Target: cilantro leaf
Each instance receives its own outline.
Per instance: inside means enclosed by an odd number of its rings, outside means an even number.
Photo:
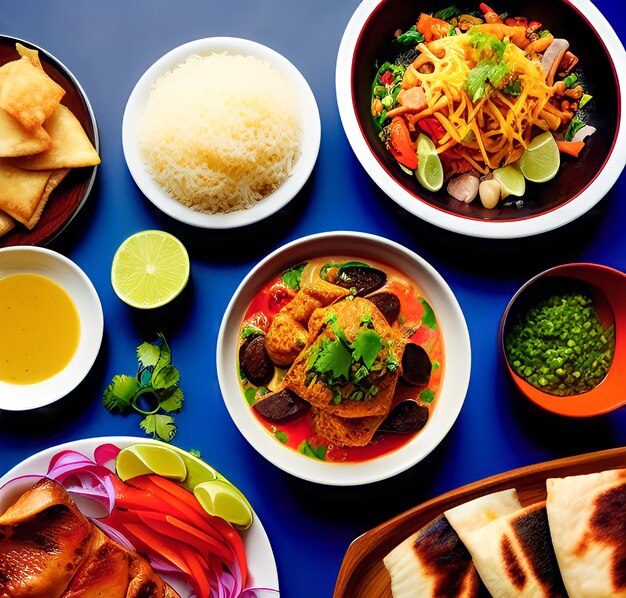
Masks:
[[[193,456],[198,457],[196,458],[201,458],[201,453],[199,450],[192,448],[187,451]]]
[[[461,12],[456,6],[453,5],[438,11],[433,14],[433,17],[436,18],[448,21],[452,18],[459,16]]]
[[[332,340],[324,339],[321,347],[314,364],[314,369],[321,374],[330,374],[330,378],[335,380],[342,377],[348,380],[352,357],[351,353],[340,340]]]
[[[421,318],[422,324],[435,331],[438,327],[436,318],[433,310],[429,303],[422,296],[418,299],[423,306],[423,313]]]
[[[258,328],[254,326],[251,325],[247,325],[243,327],[241,334],[241,339],[245,339],[254,334],[263,334],[263,332]]]
[[[169,412],[167,413],[181,411],[184,401],[184,396],[182,390],[177,387],[162,390],[158,393],[159,407],[164,411]]]
[[[420,43],[425,41],[425,38],[423,34],[417,31],[415,24],[411,28],[395,38],[395,42],[403,45],[407,45],[416,46]]]
[[[426,388],[420,393],[419,398],[421,400],[429,404],[433,401],[435,397],[435,393],[432,389],[428,388]]]
[[[283,431],[279,430],[274,430],[274,435],[281,443],[285,444],[288,442],[289,438],[288,434]]]
[[[180,376],[178,369],[172,365],[168,365],[154,372],[151,381],[153,389],[159,389],[170,388],[178,383]]]
[[[145,416],[139,426],[152,436],[169,442],[176,433],[176,426],[172,417],[163,413],[179,412],[182,408],[184,400],[183,392],[178,386],[180,374],[177,368],[171,364],[171,351],[163,335],[159,332],[157,340],[151,343],[144,342],[139,345],[136,352],[138,364],[138,371],[135,377],[127,375],[115,375],[103,393],[103,404],[107,410],[124,412],[133,410]]]
[[[140,385],[136,378],[126,375],[116,375],[104,392],[103,401],[105,408],[110,411],[118,410],[122,413],[132,406],[132,400],[137,391],[140,389]]]
[[[295,290],[299,290],[301,281],[302,273],[308,262],[303,262],[284,271],[281,276],[282,281],[290,288]]]
[[[256,403],[257,389],[253,386],[251,386],[244,389],[244,396],[247,402],[250,406],[252,406]]]
[[[141,421],[139,425],[147,434],[151,434],[154,438],[158,438],[167,442],[171,441],[176,434],[177,430],[176,426],[172,417],[167,415],[152,414],[147,416]]]
[[[309,440],[303,440],[298,447],[298,452],[311,458],[321,460],[325,460],[327,451],[327,447],[320,445],[316,447],[312,446]]]
[[[571,122],[565,134],[565,141],[572,141],[573,138],[578,130],[585,126],[585,122],[578,117],[574,117]]]
[[[353,360],[361,360],[367,369],[371,368],[379,353],[384,346],[378,333],[373,330],[365,329],[360,332],[350,346],[353,350]]]
[[[143,342],[137,349],[137,357],[140,369],[153,368],[157,363],[161,352],[160,348],[154,344],[146,342]]]

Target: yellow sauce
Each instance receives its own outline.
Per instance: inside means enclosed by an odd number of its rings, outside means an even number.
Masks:
[[[0,380],[14,384],[32,384],[48,379],[63,370],[71,360],[77,348],[80,336],[80,321],[77,309],[72,299],[60,285],[46,277],[34,274],[15,274],[0,280]]]

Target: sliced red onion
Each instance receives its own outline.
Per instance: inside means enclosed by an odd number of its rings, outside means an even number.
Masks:
[[[110,538],[128,550],[136,553],[136,550],[129,540],[118,530],[94,518],[93,523],[98,527]]]
[[[121,451],[120,448],[110,443],[106,443],[98,446],[94,452],[94,457],[95,461],[98,465],[103,466],[107,463],[111,461],[115,461],[118,455]]]

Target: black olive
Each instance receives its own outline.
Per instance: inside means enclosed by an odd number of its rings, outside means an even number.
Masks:
[[[382,271],[372,267],[356,266],[347,266],[339,269],[334,284],[343,288],[350,289],[355,289],[356,296],[363,296],[371,293],[377,290],[383,286],[387,279],[387,275]]]
[[[429,411],[428,407],[419,404],[415,401],[411,400],[405,400],[398,403],[379,427],[378,431],[397,433],[415,433],[422,429],[427,423],[429,416]]]
[[[408,343],[405,347],[402,357],[400,374],[404,380],[413,385],[427,385],[432,371],[432,364],[426,351],[420,345],[413,343]]]
[[[269,393],[257,399],[254,407],[262,416],[271,421],[278,422],[292,420],[304,414],[308,408],[309,404],[289,389],[284,389],[274,393]]]
[[[267,353],[265,346],[265,335],[255,335],[251,338],[247,338],[245,343],[241,346],[239,355],[240,359],[240,367],[243,374],[250,382],[256,386],[267,384],[271,379],[274,373],[274,366]]]
[[[399,298],[395,294],[387,292],[382,292],[367,296],[366,298],[370,301],[377,307],[390,325],[396,321],[400,313],[401,306]]]

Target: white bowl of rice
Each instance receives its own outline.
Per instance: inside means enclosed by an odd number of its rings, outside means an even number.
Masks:
[[[319,151],[321,127],[317,103],[308,83],[294,65],[275,51],[258,43],[238,38],[216,37],[192,41],[170,51],[151,66],[140,79],[131,93],[124,113],[122,136],[124,153],[131,175],[142,192],[156,207],[176,220],[198,227],[212,229],[234,228],[251,224],[272,215],[286,205],[300,191],[312,172]]]

